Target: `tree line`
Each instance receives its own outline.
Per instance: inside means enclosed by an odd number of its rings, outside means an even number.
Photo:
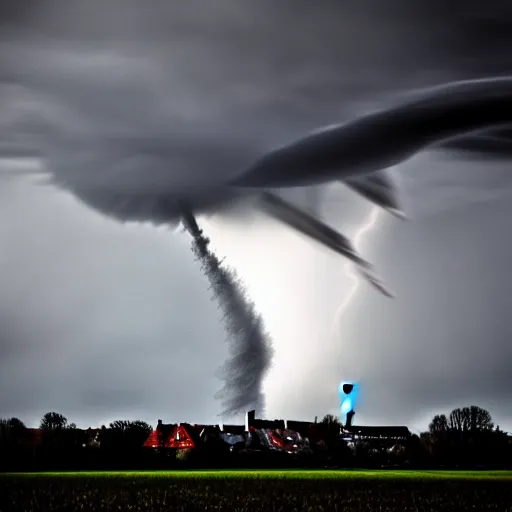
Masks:
[[[507,433],[500,430],[499,426],[495,427],[489,412],[477,406],[466,407],[454,409],[448,416],[442,414],[434,416],[429,426],[428,432],[422,433],[420,439],[425,452],[439,465],[468,465],[472,464],[489,465],[493,464],[510,466],[512,462],[512,438]]]
[[[145,422],[119,420],[97,429],[81,430],[59,413],[49,412],[42,417],[38,431],[28,429],[19,418],[0,419],[0,471],[107,469],[137,469],[161,467],[173,467],[184,463],[217,467],[253,465],[301,466],[370,467],[394,466],[426,468],[472,468],[476,467],[499,468],[512,467],[512,437],[494,426],[490,412],[476,406],[455,409],[448,415],[441,414],[434,416],[427,431],[401,442],[388,439],[352,439],[340,435],[341,425],[336,417],[327,414],[320,423],[321,439],[313,441],[309,450],[296,457],[274,453],[255,454],[245,446],[238,447],[235,451],[214,434],[207,436],[206,441],[190,453],[178,453],[174,450],[161,450],[143,449],[144,442],[152,431],[152,426]],[[34,435],[40,436],[36,441]]]
[[[56,412],[48,412],[42,417],[38,430],[28,429],[19,418],[0,419],[0,470],[83,469],[99,467],[109,467],[122,469],[133,461],[137,462],[144,442],[152,431],[152,426],[141,420],[132,421],[118,420],[110,423],[108,428],[104,426],[99,429],[78,429],[75,423],[69,423],[66,417]]]

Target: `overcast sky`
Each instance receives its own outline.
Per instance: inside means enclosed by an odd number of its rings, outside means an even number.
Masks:
[[[0,6],[0,131],[5,155],[40,144],[52,155],[49,171],[73,183],[88,173],[127,177],[124,193],[141,186],[148,194],[192,176],[194,183],[212,183],[250,163],[259,154],[325,124],[342,121],[382,105],[405,89],[461,78],[510,73],[512,66],[512,7],[501,1],[366,0],[357,2],[230,0],[61,2],[17,0]],[[512,291],[510,227],[512,183],[508,162],[473,160],[449,153],[429,152],[394,169],[412,222],[404,223],[382,213],[360,239],[360,249],[398,296],[391,302],[363,283],[355,284],[346,261],[262,216],[216,216],[201,220],[218,253],[240,272],[272,336],[276,355],[265,384],[268,417],[311,419],[338,410],[337,383],[345,378],[361,380],[363,398],[354,422],[365,424],[407,424],[412,430],[426,428],[431,415],[474,403],[488,409],[498,425],[512,431],[512,326],[508,307]],[[33,427],[44,413],[54,409],[84,428],[120,419],[215,422],[221,405],[212,397],[222,385],[217,371],[228,356],[219,314],[183,233],[139,225],[124,225],[103,214],[111,213],[108,200],[89,208],[68,192],[40,185],[36,178],[17,178],[10,172],[34,165],[1,160],[0,215],[0,417],[17,416]],[[317,190],[316,213],[347,235],[354,237],[371,216],[372,206],[338,184]],[[296,203],[310,206],[308,191],[287,192]],[[130,143],[118,144],[119,133]]]

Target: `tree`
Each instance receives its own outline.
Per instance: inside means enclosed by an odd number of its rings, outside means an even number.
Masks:
[[[493,426],[492,418],[489,412],[477,406],[466,407],[454,409],[450,414],[449,419],[449,424],[450,430],[457,432],[470,432],[472,433],[486,431],[492,431],[494,424]]]
[[[132,422],[132,427],[145,432],[148,436],[153,430],[153,429],[151,425],[146,422],[139,420],[137,420]]]
[[[339,420],[334,415],[326,414],[320,423],[320,424],[324,426],[324,439],[329,449],[332,450],[336,449],[340,446],[341,442],[340,435],[341,424]]]
[[[447,417],[443,414],[439,415],[435,415],[429,426],[429,433],[433,436],[442,436],[446,434],[449,430]]]
[[[434,416],[434,417],[429,425],[429,430],[426,436],[424,436],[424,445],[425,447],[433,458],[433,460],[439,464],[446,464],[450,456],[450,431],[448,418],[443,414]]]
[[[25,429],[26,427],[24,423],[18,418],[14,417],[13,417],[8,420],[7,420],[9,427],[15,430],[20,431]]]
[[[14,417],[9,419],[0,419],[0,442],[8,444],[16,443],[23,437],[24,431],[26,428],[22,421]]]
[[[471,432],[480,431],[492,431],[494,425],[492,421],[492,417],[488,411],[477,406],[470,406],[468,411],[465,413],[469,415],[469,429]]]
[[[148,423],[139,420],[133,421],[117,420],[109,424],[113,434],[111,437],[113,445],[120,449],[122,447],[129,450],[137,449],[141,447],[153,429]]]
[[[0,419],[0,427],[1,431],[5,433],[9,432],[13,432],[18,433],[26,428],[23,422],[17,418],[14,417],[9,419]]]
[[[463,412],[461,408],[457,408],[452,411],[449,416],[449,427],[451,431],[462,432],[466,425],[465,426],[464,416]]]
[[[431,455],[433,454],[433,447],[434,443],[433,440],[433,436],[429,433],[431,432],[422,432],[419,437],[419,441],[420,447],[422,451]]]
[[[109,424],[109,428],[117,430],[121,430],[125,432],[129,430],[137,430],[146,432],[148,436],[152,431],[152,426],[145,422],[140,420],[131,421],[121,420],[117,420]]]
[[[40,428],[48,432],[65,429],[67,425],[67,419],[61,414],[54,412],[48,412],[42,417],[40,424]]]
[[[115,421],[110,423],[109,427],[110,429],[126,431],[130,426],[130,421],[121,420],[117,420]]]
[[[489,452],[492,442],[491,438],[493,426],[492,418],[489,412],[477,406],[456,408],[449,414],[448,418],[444,415],[436,415],[429,426],[427,447],[437,464],[449,465],[457,464],[467,465],[483,461]]]
[[[325,425],[341,427],[341,424],[338,418],[331,414],[326,414],[320,423]]]

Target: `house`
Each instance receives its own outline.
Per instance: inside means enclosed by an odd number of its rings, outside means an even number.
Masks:
[[[281,419],[271,420],[259,419],[255,417],[255,411],[247,411],[244,425],[193,425],[185,423],[175,424],[165,424],[159,419],[156,428],[148,437],[144,444],[145,448],[167,448],[182,449],[199,447],[212,438],[219,438],[232,447],[245,444],[247,448],[255,450],[267,449],[289,453],[296,453],[306,450],[311,446],[320,445],[333,435],[332,427],[321,423]],[[407,427],[401,426],[352,426],[345,428],[341,428],[339,433],[346,441],[364,441],[396,444],[408,440],[411,434]]]
[[[194,429],[191,425],[185,424],[164,424],[159,418],[156,428],[151,432],[143,446],[147,448],[189,449],[197,447],[197,429]]]

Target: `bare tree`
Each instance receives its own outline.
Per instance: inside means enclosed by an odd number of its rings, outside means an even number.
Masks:
[[[488,411],[477,406],[466,407],[454,409],[450,414],[449,419],[449,426],[452,431],[461,432],[468,432],[491,431],[493,427],[492,417]]]
[[[488,411],[477,406],[470,406],[469,408],[465,408],[466,410],[465,414],[468,414],[469,429],[471,432],[482,431],[492,431],[494,425],[492,421],[492,417]]]
[[[449,418],[449,427],[451,431],[461,432],[465,430],[466,425],[462,408],[456,408],[450,413]]]

